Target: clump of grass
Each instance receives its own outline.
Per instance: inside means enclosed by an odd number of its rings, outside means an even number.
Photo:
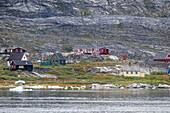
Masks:
[[[1,74],[0,79],[5,80],[18,80],[19,78],[11,76],[3,75],[2,76]]]
[[[87,75],[83,76],[77,76],[77,79],[93,79],[93,76],[91,75]]]

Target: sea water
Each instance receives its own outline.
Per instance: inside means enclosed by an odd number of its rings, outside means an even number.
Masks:
[[[170,113],[170,91],[166,90],[159,90],[133,89],[127,89],[123,90],[34,90],[30,92],[11,92],[7,90],[0,90],[0,113]]]

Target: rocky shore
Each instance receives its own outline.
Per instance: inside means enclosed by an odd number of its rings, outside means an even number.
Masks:
[[[79,86],[73,85],[75,86],[69,85],[47,85],[49,86],[41,85],[22,85],[23,88],[35,89],[39,89],[43,90],[41,89],[49,90],[53,89],[58,90],[97,90],[112,89],[169,89],[170,87],[170,85],[164,84],[155,85],[147,84],[138,83],[134,83],[126,86],[119,85],[107,84],[102,85],[98,84],[91,84],[90,86],[88,85],[89,86],[85,85]],[[4,88],[6,89],[13,88],[17,87],[15,85],[11,85],[7,86],[0,85],[0,89]]]

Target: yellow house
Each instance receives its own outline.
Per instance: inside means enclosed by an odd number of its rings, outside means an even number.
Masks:
[[[123,71],[119,73],[123,76],[132,77],[145,77],[145,74],[139,71]]]

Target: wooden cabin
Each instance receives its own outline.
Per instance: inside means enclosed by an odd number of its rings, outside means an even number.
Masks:
[[[32,71],[33,69],[33,63],[30,61],[26,61],[16,60],[12,60],[11,65],[10,63],[11,69],[9,70],[19,70]]]
[[[61,53],[54,53],[54,55],[52,55],[50,59],[49,58],[48,62],[51,62],[52,65],[65,65],[65,59]]]
[[[41,62],[41,65],[46,65],[44,66],[53,65],[65,65],[66,60],[65,59],[61,53],[55,53],[46,61],[48,62]]]
[[[158,53],[154,56],[153,60],[155,61],[166,62],[170,62],[170,53]]]

